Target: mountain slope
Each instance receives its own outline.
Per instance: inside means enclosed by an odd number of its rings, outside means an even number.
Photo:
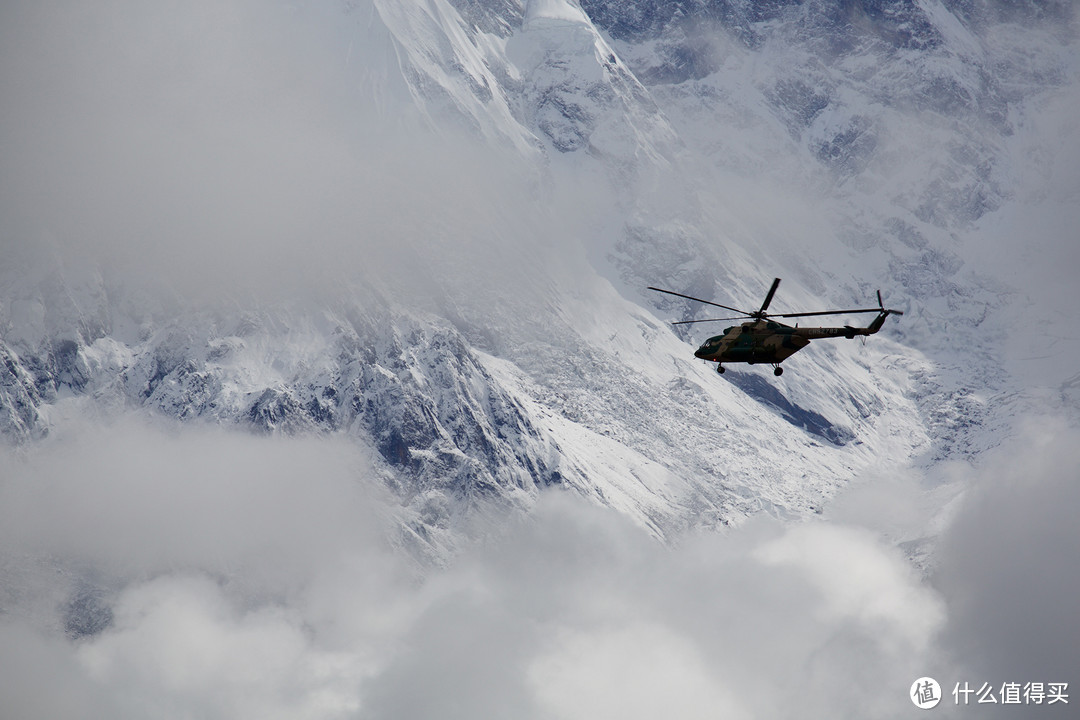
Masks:
[[[179,113],[195,158],[157,151],[156,175],[208,186],[183,198],[200,222],[181,221],[155,237],[156,209],[172,208],[177,184],[155,180],[134,196],[149,211],[125,221],[135,172],[86,193],[82,185],[61,187],[59,221],[43,221],[42,205],[13,213],[6,235],[25,245],[3,271],[0,425],[10,441],[37,441],[70,414],[138,409],[178,419],[277,433],[340,433],[377,452],[376,464],[413,519],[409,530],[440,553],[471,513],[530,506],[544,486],[563,485],[624,512],[661,537],[686,527],[726,525],[763,511],[788,518],[814,514],[839,487],[871,465],[903,465],[980,452],[1003,432],[999,412],[1018,392],[983,324],[1009,302],[1003,283],[970,268],[974,224],[1006,207],[1018,191],[1011,143],[1032,100],[1074,81],[1074,47],[1059,3],[1030,18],[936,2],[828,4],[494,2],[425,1],[356,3],[315,14],[305,31],[286,36],[300,49],[317,40],[329,65],[275,60],[301,88],[313,69],[351,87],[296,91],[314,110],[253,115],[281,87],[260,69],[283,16],[241,15],[257,36],[240,58],[252,74],[218,79],[209,71],[220,58],[192,57],[186,94],[200,103],[242,86],[252,102]],[[736,367],[722,378],[692,359],[692,346],[710,331],[701,326],[677,336],[666,321],[704,317],[702,308],[644,291],[652,283],[740,307],[755,307],[774,274],[784,278],[775,307],[796,310],[866,303],[876,288],[907,314],[866,343],[820,342],[795,357],[783,379]],[[110,153],[143,157],[131,137],[162,137],[178,91],[164,67],[151,65],[159,89],[127,115],[123,82],[108,80],[94,115],[137,128],[132,135],[90,134],[76,164],[86,170]],[[62,121],[57,129],[14,127],[37,144],[80,134]],[[213,274],[225,291],[197,289],[173,265]],[[129,59],[93,46],[102,77]],[[149,264],[140,260],[145,240],[179,252]],[[264,164],[244,164],[243,146],[273,148]],[[61,235],[33,251],[33,227]],[[218,131],[231,142],[223,155],[211,140]],[[310,137],[294,152],[283,138]]]

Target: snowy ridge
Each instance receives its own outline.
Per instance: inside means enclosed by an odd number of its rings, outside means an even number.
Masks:
[[[497,35],[476,30],[471,33],[456,9],[445,0],[426,0],[415,4],[378,0],[373,5],[378,21],[384,24],[392,37],[400,67],[416,104],[426,112],[431,127],[436,128],[450,117],[452,122],[464,121],[486,138],[510,143],[520,152],[528,154],[535,149],[535,137],[517,121],[516,104],[509,93],[520,81],[515,68],[505,61],[505,40]]]
[[[157,297],[57,258],[4,269],[0,313],[0,431],[16,444],[40,439],[70,408],[149,411],[172,418],[277,433],[340,433],[371,449],[383,476],[414,520],[409,532],[440,553],[469,512],[530,507],[544,487],[560,485],[620,510],[660,537],[688,527],[733,525],[759,512],[798,518],[814,514],[837,489],[870,465],[920,463],[983,451],[1002,431],[998,412],[1021,401],[985,325],[1009,300],[1007,286],[968,264],[973,224],[1008,205],[1017,179],[1007,133],[1021,130],[1026,99],[1070,81],[1071,39],[1026,18],[973,17],[942,3],[889,4],[841,15],[818,3],[771,3],[752,10],[720,2],[702,18],[703,34],[673,5],[651,15],[635,4],[534,1],[524,4],[377,1],[348,13],[354,45],[377,40],[363,59],[365,81],[407,103],[437,132],[456,125],[512,154],[539,187],[531,199],[551,216],[567,210],[559,193],[575,181],[597,192],[572,208],[586,218],[549,231],[567,246],[551,253],[581,260],[573,274],[545,266],[513,268],[536,283],[527,321],[496,298],[473,300],[475,284],[439,288],[451,301],[423,304],[347,290],[329,302],[243,303],[205,310],[164,294]],[[792,372],[777,380],[755,368],[733,368],[723,379],[692,359],[692,344],[710,331],[703,326],[673,333],[669,320],[706,317],[702,307],[645,292],[646,284],[659,284],[739,307],[753,307],[773,275],[785,277],[777,307],[863,306],[878,288],[907,314],[866,343],[818,343],[792,360]],[[464,212],[483,215],[508,257],[537,258],[516,247],[518,227],[494,211],[506,198],[494,197]]]
[[[452,536],[442,537],[468,509],[528,508],[544,486],[563,485],[625,512],[662,537],[692,525],[726,525],[763,511],[784,516],[812,512],[847,476],[877,457],[907,458],[929,443],[926,437],[909,435],[920,419],[904,388],[879,377],[872,392],[850,389],[844,402],[821,405],[819,395],[795,393],[783,408],[741,383],[722,382],[706,368],[685,357],[685,346],[649,316],[628,307],[625,321],[612,326],[610,310],[596,310],[595,301],[626,305],[608,292],[565,309],[577,322],[546,337],[559,344],[539,346],[523,339],[507,360],[472,350],[459,332],[442,321],[363,306],[328,309],[275,306],[229,318],[190,313],[161,321],[143,317],[140,340],[126,344],[106,335],[86,344],[44,341],[37,354],[13,355],[10,411],[22,413],[8,435],[17,441],[42,434],[76,402],[90,401],[102,408],[140,407],[183,421],[238,426],[269,433],[343,433],[376,452],[388,484],[427,530],[420,534],[437,548],[454,545]],[[808,406],[825,427],[815,427],[791,413]],[[794,476],[784,469],[797,457],[806,467]],[[774,464],[770,450],[784,445],[784,464]],[[845,379],[862,371],[840,359]],[[107,325],[135,324],[106,312]],[[619,352],[600,349],[615,338]],[[667,388],[658,398],[652,388]]]
[[[527,0],[521,30],[530,31],[544,28],[573,26],[591,28],[592,24],[580,7],[572,0]]]
[[[606,160],[615,167],[630,161],[662,162],[670,152],[675,140],[674,133],[644,88],[578,8],[568,2],[529,2],[521,32],[514,36],[508,48],[509,56],[528,79],[524,88],[526,122],[540,131],[558,152],[567,153],[582,150]]]

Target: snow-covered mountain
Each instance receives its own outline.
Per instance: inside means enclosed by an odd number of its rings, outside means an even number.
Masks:
[[[948,691],[983,681],[1076,690],[1076,520],[1080,389],[1076,229],[1080,223],[1080,67],[1073,2],[972,0],[331,0],[150,3],[113,0],[103,3],[0,3],[0,651],[0,713],[6,717],[681,718],[897,717],[910,709],[912,681],[930,674],[942,683],[941,717],[964,714]],[[784,278],[770,309],[779,313],[884,303],[903,312],[870,339],[816,341],[773,375],[770,367],[731,366],[720,376],[692,350],[727,323],[672,326],[671,321],[715,317],[697,304],[646,290],[651,284],[738,308],[758,308],[773,277]]]
[[[409,530],[439,549],[469,508],[529,507],[547,486],[564,486],[624,512],[661,537],[680,528],[730,524],[762,511],[786,518],[814,514],[836,490],[866,467],[930,462],[992,447],[1027,381],[1010,375],[995,319],[1024,291],[978,263],[986,224],[1025,199],[1027,177],[1055,159],[1028,134],[1050,104],[1076,86],[1074,16],[1069,3],[869,2],[575,2],[571,0],[376,0],[281,11],[302,30],[285,30],[262,18],[260,41],[238,52],[242,69],[220,81],[179,48],[175,73],[152,50],[88,48],[96,67],[84,90],[114,96],[86,102],[87,117],[9,132],[27,135],[20,171],[79,140],[76,174],[118,153],[116,176],[59,183],[57,200],[21,191],[9,213],[1,311],[0,426],[9,443],[37,443],[70,413],[141,410],[182,421],[244,427],[256,432],[340,434],[376,451],[373,460],[413,518]],[[756,307],[773,276],[784,277],[775,306],[794,310],[868,303],[877,289],[906,314],[868,342],[819,342],[794,358],[782,380],[747,367],[717,377],[690,352],[709,329],[674,332],[668,320],[705,317],[699,306],[646,292],[650,283],[741,307]],[[326,129],[272,94],[284,89],[260,75],[270,29],[304,48],[314,34],[334,72],[295,98],[335,115],[327,148],[306,139],[285,151],[291,133]],[[126,87],[130,56],[153,59],[145,77],[161,84],[145,97]],[[243,86],[251,96],[209,116],[190,106]],[[257,281],[209,294],[184,283],[206,270],[218,285],[249,275]],[[186,196],[160,177],[199,182],[216,172],[225,178]],[[329,200],[302,198],[294,219],[285,208],[308,180]],[[317,279],[266,294],[290,267]],[[290,83],[301,84],[323,65],[289,61]],[[24,89],[26,116],[47,106],[47,93]],[[188,213],[211,219],[179,222],[155,238],[155,227]],[[170,133],[175,131],[180,151],[149,149]],[[393,196],[400,202],[373,222],[376,205]],[[103,219],[126,211],[138,203],[136,222]],[[147,171],[151,189],[124,194]],[[145,246],[173,248],[142,263]],[[56,91],[78,99],[79,81]]]

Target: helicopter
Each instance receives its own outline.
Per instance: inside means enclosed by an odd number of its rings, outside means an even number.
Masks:
[[[877,291],[878,308],[870,308],[778,314],[766,312],[780,283],[780,278],[775,278],[759,310],[750,312],[665,289],[649,286],[648,289],[722,308],[743,315],[748,321],[726,328],[722,334],[708,338],[694,353],[696,357],[717,363],[716,371],[722,375],[725,371],[724,363],[772,364],[776,376],[782,375],[783,369],[780,365],[783,361],[809,344],[811,340],[842,337],[852,339],[857,336],[867,336],[878,332],[889,314],[903,315],[903,311],[884,308],[880,290]],[[865,313],[875,312],[879,315],[866,327],[806,327],[790,326],[770,319]],[[682,321],[671,323],[676,325],[744,319],[737,317]]]

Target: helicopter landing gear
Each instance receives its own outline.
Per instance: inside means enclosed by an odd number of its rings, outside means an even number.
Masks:
[[[774,375],[779,376],[783,374],[783,368],[778,365],[774,367]]]
[[[717,374],[724,374],[726,370],[722,365],[718,363],[716,370]]]

